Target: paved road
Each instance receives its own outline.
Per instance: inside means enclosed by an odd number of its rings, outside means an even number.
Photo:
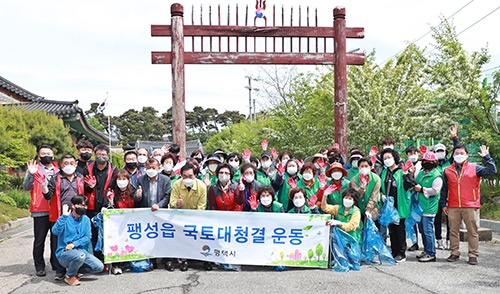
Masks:
[[[65,292],[71,289],[72,293],[163,293],[167,292],[172,293],[302,293],[306,291],[314,293],[330,293],[334,292],[349,293],[381,293],[385,292],[398,293],[500,293],[500,242],[481,242],[479,265],[471,266],[466,263],[466,257],[455,263],[449,263],[445,261],[449,251],[438,251],[438,262],[424,264],[416,262],[415,253],[408,253],[408,261],[396,266],[363,266],[359,272],[337,273],[329,270],[291,269],[284,272],[276,272],[272,268],[243,266],[243,272],[233,272],[218,270],[206,272],[198,265],[186,272],[170,272],[160,269],[145,273],[126,273],[116,276],[106,274],[92,275],[83,278],[80,286],[71,288],[63,282],[53,281],[54,273],[48,268],[47,277],[40,278],[35,276],[31,253],[33,236],[30,226],[27,225],[14,235],[0,243],[0,293],[52,293]],[[466,243],[461,243],[462,256],[466,256]]]

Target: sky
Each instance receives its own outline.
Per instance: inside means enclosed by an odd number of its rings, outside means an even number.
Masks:
[[[143,106],[152,106],[163,114],[171,105],[171,65],[151,64],[151,51],[169,51],[171,41],[166,37],[151,37],[151,24],[170,24],[170,5],[177,2],[185,6],[185,24],[191,24],[191,6],[195,8],[195,20],[199,22],[200,6],[203,5],[204,23],[208,23],[208,5],[213,4],[213,22],[215,22],[215,6],[220,3],[224,14],[230,2],[233,16],[235,3],[239,3],[240,19],[247,4],[252,18],[255,11],[255,0],[214,1],[116,0],[59,1],[55,0],[1,0],[0,5],[0,24],[2,40],[0,44],[0,75],[23,88],[47,99],[69,101],[78,100],[81,108],[86,111],[93,102],[102,102],[108,96],[105,114],[118,115],[129,109],[141,110]],[[441,21],[440,16],[447,18],[456,13],[450,20],[460,33],[459,38],[467,51],[476,51],[487,46],[492,57],[490,63],[484,67],[486,75],[500,69],[500,41],[497,30],[500,26],[500,7],[497,1],[474,0],[410,1],[392,0],[310,1],[286,0],[276,1],[268,0],[265,14],[270,16],[272,4],[279,8],[284,6],[287,18],[293,5],[295,26],[298,18],[298,7],[302,6],[303,14],[308,2],[311,9],[318,8],[319,26],[330,26],[333,22],[333,9],[337,6],[346,7],[346,23],[348,27],[365,27],[365,38],[357,40],[347,39],[347,51],[356,49],[368,53],[375,49],[377,62],[382,64],[406,47],[409,42],[414,42],[421,47],[433,48],[431,33],[421,38]],[[194,106],[213,107],[222,112],[233,109],[248,114],[248,81],[245,76],[259,76],[259,65],[186,65],[186,110],[192,110]],[[257,112],[265,107],[264,98],[253,95],[257,102]],[[298,66],[299,71],[314,71],[314,66]],[[258,81],[252,85],[258,89]]]

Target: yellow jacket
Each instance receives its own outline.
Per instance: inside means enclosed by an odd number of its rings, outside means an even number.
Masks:
[[[205,184],[200,180],[196,179],[193,186],[189,191],[181,180],[176,181],[173,185],[169,204],[170,208],[177,209],[183,209],[204,210],[206,209],[207,193],[207,188]],[[183,201],[183,205],[177,208],[177,200],[181,197]]]

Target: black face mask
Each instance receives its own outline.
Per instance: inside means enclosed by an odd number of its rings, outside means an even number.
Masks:
[[[197,157],[193,158],[199,163],[203,162],[202,161],[202,158]]]
[[[96,160],[97,164],[103,164],[105,163],[110,159],[106,156],[100,156],[96,157]]]
[[[335,157],[331,157],[329,158],[328,159],[329,163],[331,164],[335,162],[339,162],[340,161],[339,158]]]
[[[82,207],[76,207],[75,210],[76,214],[80,215],[81,216],[85,215],[87,211],[88,210]]]
[[[424,162],[423,161],[422,166],[424,169],[425,170],[432,170],[432,169],[436,168],[437,165],[435,163],[429,162]]]
[[[86,161],[88,160],[92,157],[92,153],[86,152],[82,153],[81,152],[80,157],[81,159]]]
[[[137,168],[138,163],[136,162],[127,162],[126,164],[126,168],[129,169],[133,169]]]
[[[49,164],[53,161],[53,157],[51,156],[42,156],[44,157],[40,157],[40,162],[43,164]]]

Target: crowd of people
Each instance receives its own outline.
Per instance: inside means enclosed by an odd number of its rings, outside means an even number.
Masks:
[[[78,158],[70,154],[63,155],[57,164],[51,146],[43,145],[38,148],[37,160],[30,160],[23,185],[31,194],[31,211],[34,222],[33,257],[37,276],[45,276],[44,243],[50,229],[51,253],[50,264],[56,273],[55,279],[64,281],[70,285],[78,285],[80,274],[100,272],[106,269],[102,252],[97,249],[99,231],[90,221],[105,208],[149,208],[153,211],[163,208],[180,209],[270,212],[275,213],[332,214],[329,225],[336,226],[353,236],[361,246],[363,225],[367,217],[373,219],[383,236],[389,236],[392,255],[397,262],[406,261],[406,250],[419,250],[418,241],[407,248],[405,221],[409,216],[412,201],[419,203],[423,210],[423,217],[418,226],[424,249],[416,258],[421,262],[436,261],[436,248],[452,250],[446,261],[452,262],[460,259],[459,242],[460,223],[464,222],[468,232],[468,264],[477,264],[479,255],[478,244],[477,211],[480,207],[479,189],[481,177],[496,174],[496,167],[487,147],[481,146],[479,155],[485,160],[485,166],[469,162],[467,146],[459,143],[457,134],[458,126],[451,128],[454,145],[450,151],[445,145],[407,147],[403,156],[394,149],[395,141],[389,137],[381,142],[381,151],[374,145],[366,155],[362,149],[352,148],[347,156],[341,153],[338,144],[323,148],[303,161],[295,158],[291,151],[268,151],[267,140],[263,142],[261,156],[252,156],[248,149],[242,154],[216,149],[207,157],[202,150],[193,151],[188,158],[181,158],[179,146],[172,144],[150,152],[143,148],[125,151],[123,170],[113,166],[109,161],[110,149],[104,145],[93,146],[91,142],[82,139],[77,146]],[[380,225],[377,219],[388,196],[392,197],[400,219],[399,224]],[[160,260],[166,270],[173,271],[177,265],[182,272],[188,270],[188,261],[167,258]],[[442,235],[443,212],[447,217],[448,230],[445,244]],[[121,265],[113,264],[111,270],[115,275],[122,272]],[[205,269],[210,270],[215,264],[205,262]],[[153,259],[153,268],[159,265]]]

